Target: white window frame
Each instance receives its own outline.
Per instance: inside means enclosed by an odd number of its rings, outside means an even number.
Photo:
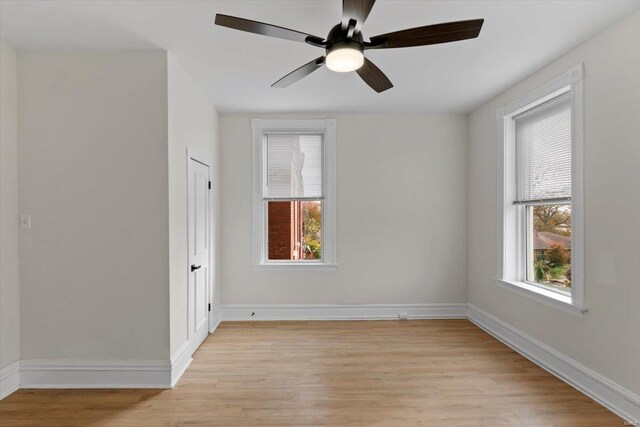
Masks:
[[[337,267],[336,254],[336,186],[335,182],[336,154],[336,119],[252,119],[253,216],[252,233],[252,265],[254,269],[274,271],[335,271]],[[314,133],[323,135],[323,172],[324,178],[322,216],[322,260],[314,261],[298,261],[292,260],[280,261],[268,260],[267,253],[267,239],[265,202],[262,195],[263,189],[264,164],[263,159],[263,134],[276,132],[291,133]]]
[[[496,113],[498,141],[498,194],[497,198],[498,226],[498,246],[497,285],[547,305],[561,309],[573,314],[582,315],[586,310],[584,299],[585,270],[584,257],[584,198],[583,175],[583,150],[584,128],[583,64],[580,63],[550,82],[525,96],[497,109]],[[516,199],[515,154],[515,124],[513,118],[519,114],[558,96],[566,92],[570,93],[570,99],[572,119],[572,139],[571,143],[572,191],[571,198],[572,220],[571,250],[572,254],[571,273],[571,295],[566,295],[526,281],[526,237],[527,227],[523,222],[522,207],[513,204]]]

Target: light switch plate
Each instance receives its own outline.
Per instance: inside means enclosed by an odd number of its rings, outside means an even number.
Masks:
[[[20,229],[26,230],[30,230],[31,228],[31,215],[29,214],[21,214],[20,217]]]

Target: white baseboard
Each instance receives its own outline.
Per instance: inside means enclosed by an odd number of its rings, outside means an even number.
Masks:
[[[171,360],[171,381],[170,385],[172,389],[175,386],[188,367],[192,361],[192,353],[190,350],[191,346],[187,340],[180,348],[176,354]]]
[[[188,341],[184,343],[171,359],[171,387],[173,388],[187,369],[193,360],[192,356],[195,351],[202,343],[206,338],[206,335],[197,340],[200,341],[191,345]],[[209,317],[209,328],[208,330],[209,334],[214,332],[221,322],[220,311],[216,308],[214,308]]]
[[[219,305],[218,307],[214,307],[214,308],[209,318],[209,332],[210,334],[214,332],[220,324],[222,320],[221,311]]]
[[[0,400],[4,398],[19,389],[20,383],[20,379],[19,375],[20,371],[20,362],[16,361],[10,365],[0,370]]]
[[[461,304],[378,304],[372,305],[222,305],[210,318],[209,329],[212,333],[223,320],[349,320],[397,319],[402,315],[410,319],[429,319],[466,318],[513,349],[631,423],[640,423],[640,397],[528,335],[473,305]],[[23,360],[0,370],[0,400],[19,388],[169,388],[174,386],[191,363],[190,345],[186,342],[170,361],[71,361]]]
[[[573,360],[532,337],[516,329],[510,325],[473,305],[469,304],[468,319],[481,328],[533,362],[583,393],[634,425],[640,425],[640,397]]]
[[[349,305],[318,305],[314,304],[292,305],[285,304],[270,305],[228,304],[220,306],[222,321],[275,320],[359,320],[398,319],[405,314],[407,319],[437,319],[466,318],[467,306],[464,302],[459,304],[371,304]]]
[[[20,388],[171,388],[171,367],[170,361],[145,361],[81,360],[21,360],[20,365]]]

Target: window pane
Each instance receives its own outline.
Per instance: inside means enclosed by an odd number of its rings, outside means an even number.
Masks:
[[[323,197],[323,173],[322,156],[323,150],[322,135],[292,134],[266,134],[266,185],[264,197],[275,198],[296,198],[300,197],[319,198]]]
[[[528,206],[530,234],[531,240],[529,247],[529,253],[528,280],[535,283],[542,284],[562,292],[570,292],[571,288],[571,204],[551,204],[547,205]]]
[[[268,216],[267,232],[268,236],[268,260],[322,260],[322,201],[270,201],[267,208]]]

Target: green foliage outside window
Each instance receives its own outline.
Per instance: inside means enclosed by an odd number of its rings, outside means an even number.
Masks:
[[[322,211],[320,202],[304,202],[303,226],[304,242],[306,252],[310,255],[309,259],[321,259],[322,255],[321,235],[322,219]]]

